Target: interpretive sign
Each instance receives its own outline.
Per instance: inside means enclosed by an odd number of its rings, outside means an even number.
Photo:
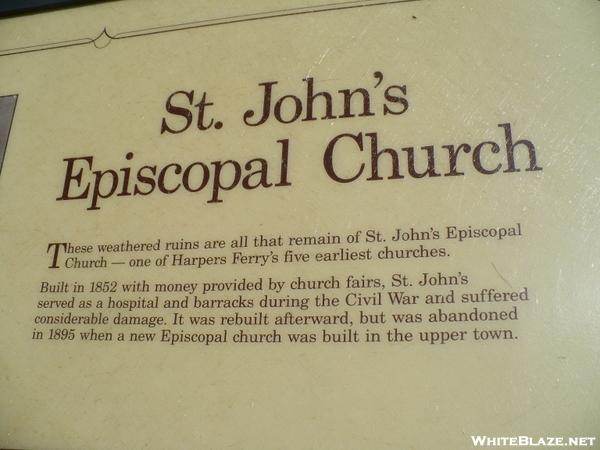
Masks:
[[[599,3],[585,0],[515,2],[392,1],[276,2],[184,2],[164,3],[114,2],[3,20],[0,27],[0,150],[6,149],[0,180],[0,445],[4,448],[110,448],[303,449],[466,448],[482,445],[595,445],[600,420],[599,210]]]

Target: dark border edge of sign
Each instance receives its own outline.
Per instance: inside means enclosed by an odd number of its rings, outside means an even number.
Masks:
[[[14,117],[15,112],[18,99],[18,94],[0,96],[0,103],[7,103],[0,108],[0,175],[1,175],[3,164]],[[3,111],[4,107],[6,107],[6,111]]]
[[[8,0],[0,3],[0,19],[24,15],[40,13],[61,9],[83,6],[90,4],[116,0],[11,0],[13,1]]]

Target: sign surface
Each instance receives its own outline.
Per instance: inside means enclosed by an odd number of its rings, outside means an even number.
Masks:
[[[0,445],[4,448],[279,448],[302,449],[470,448],[480,445],[596,445],[600,422],[599,191],[599,3],[586,1],[485,2],[421,1],[248,2],[143,2],[116,2],[5,20],[0,28],[0,149],[6,148],[0,179]]]

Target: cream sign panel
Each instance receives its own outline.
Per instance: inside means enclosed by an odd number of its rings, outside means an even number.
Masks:
[[[592,1],[475,2],[417,1],[251,2],[141,2],[130,0],[3,18],[0,29],[0,232],[0,447],[25,449],[132,448],[346,449],[594,446],[600,429],[598,267],[599,262],[598,49],[599,7]]]

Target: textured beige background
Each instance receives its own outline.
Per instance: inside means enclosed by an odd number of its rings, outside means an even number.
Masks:
[[[88,45],[0,57],[0,95],[20,94],[0,184],[0,447],[37,448],[368,449],[471,449],[471,436],[600,436],[599,207],[599,60],[600,3],[586,0],[482,2],[478,1],[426,0],[230,24],[114,41],[100,50]],[[215,347],[36,341],[30,340],[40,281],[116,279],[120,281],[214,279],[362,274],[388,279],[391,274],[441,271],[469,273],[471,290],[528,286],[531,302],[519,307],[518,340],[484,343],[467,342],[444,345],[232,346]],[[109,274],[49,270],[46,249],[48,242],[97,243],[126,241],[232,239],[241,234],[306,235],[377,229],[390,234],[398,227],[495,226],[523,223],[526,235],[518,241],[475,241],[454,246],[448,259],[299,267],[171,269],[109,269]],[[290,138],[291,188],[224,192],[222,205],[206,205],[207,193],[109,199],[99,211],[86,211],[87,201],[58,202],[66,157],[93,155],[98,168],[121,168],[128,150],[137,154],[133,162],[163,165],[176,161],[268,158],[276,165],[279,139]],[[534,141],[543,171],[485,177],[471,171],[464,177],[337,184],[326,178],[321,165],[323,149],[339,133],[378,132],[382,146],[435,145],[503,139],[498,124],[509,122],[516,137]],[[105,27],[109,34],[281,9],[281,2],[116,2],[0,21],[0,50],[99,36]],[[405,115],[245,127],[241,115],[258,103],[260,82],[277,80],[279,92],[302,94],[308,75],[329,91],[364,86],[373,89],[375,71],[384,72],[386,84],[408,85],[410,108]],[[220,131],[159,135],[166,97],[180,89],[206,91],[225,127]],[[289,7],[321,5],[313,1],[289,3]]]

